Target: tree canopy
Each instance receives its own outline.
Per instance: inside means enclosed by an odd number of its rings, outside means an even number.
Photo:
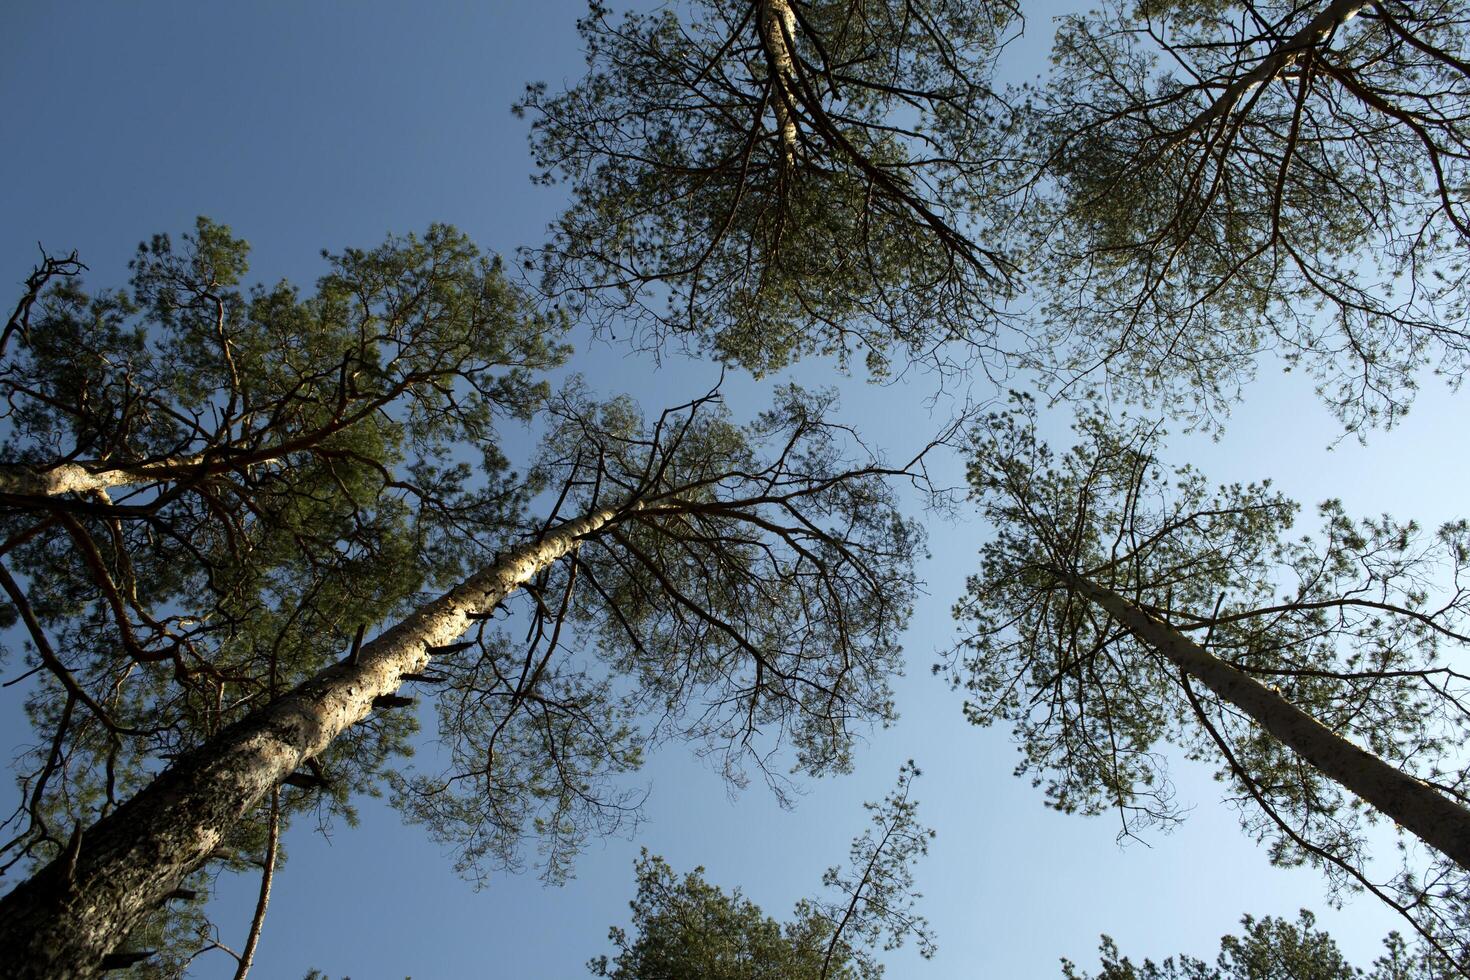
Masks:
[[[838,421],[832,394],[781,386],[764,414],[726,410],[717,391],[660,412],[553,376],[575,319],[659,356],[681,344],[759,377],[814,355],[882,377],[916,363],[962,373],[1023,366],[1049,395],[1083,405],[1076,448],[1055,453],[1040,441],[1029,401],[974,431],[969,481],[990,534],[957,613],[968,635],[946,666],[975,723],[1008,722],[1024,745],[1023,766],[1058,810],[1118,814],[1123,835],[1179,818],[1163,757],[1172,746],[1211,766],[1275,862],[1321,865],[1336,886],[1367,888],[1403,914],[1426,945],[1470,976],[1470,770],[1465,769],[1468,524],[1355,517],[1329,499],[1304,537],[1299,507],[1265,483],[1214,487],[1198,468],[1161,465],[1161,424],[1114,423],[1097,407],[1117,397],[1214,427],[1269,355],[1306,372],[1349,430],[1396,422],[1430,371],[1458,384],[1466,367],[1467,27],[1459,5],[1388,0],[1110,2],[1062,20],[1051,73],[1032,86],[1001,87],[995,67],[1023,12],[1010,0],[696,0],[621,15],[595,0],[579,25],[589,71],[560,93],[535,84],[522,97],[537,180],[570,191],[544,245],[519,256],[539,298],[448,225],[331,255],[314,289],[245,286],[248,246],[215,222],[141,245],[126,289],[88,291],[79,257],[42,256],[0,338],[0,627],[14,627],[34,745],[19,758],[20,801],[0,842],[0,872],[36,872],[0,904],[0,952],[34,973],[85,973],[163,949],[144,969],[171,975],[222,939],[196,902],[217,870],[261,869],[260,901],[237,963],[248,971],[288,824],[309,810],[352,819],[351,792],[386,793],[476,880],[530,863],[560,882],[587,838],[623,827],[638,804],[625,779],[660,742],[685,740],[737,785],[756,775],[784,797],[794,778],[851,769],[857,733],[890,722],[924,535],[900,510],[896,482],[925,483],[922,461],[891,463]],[[912,830],[906,777],[828,884],[842,899],[801,903],[789,924],[649,856],[640,863],[634,929],[600,973],[875,977],[873,949],[913,928],[908,865],[926,839]],[[1214,967],[1188,957],[1136,967],[1105,944],[1104,977],[1246,977],[1281,959],[1314,976],[1360,976],[1304,918],[1248,920]],[[446,767],[412,768],[412,689],[432,697]],[[500,431],[510,421],[538,427],[539,449],[511,453]],[[1433,956],[1399,963],[1393,948],[1371,976],[1425,976]],[[1404,854],[1389,871],[1376,843],[1394,831]]]
[[[1309,4],[1149,2],[1113,3],[1064,18],[1057,34],[1053,70],[1040,85],[1025,117],[1037,205],[1031,213],[1038,286],[1047,296],[1039,368],[1074,386],[1079,379],[1136,395],[1182,398],[1198,418],[1218,419],[1266,352],[1274,352],[1315,378],[1323,396],[1350,427],[1392,423],[1406,408],[1426,368],[1456,384],[1467,366],[1465,177],[1470,86],[1464,12],[1457,4],[1345,0]]]
[[[1018,771],[1045,785],[1049,804],[1065,811],[1118,812],[1122,835],[1177,816],[1162,749],[1167,742],[1217,766],[1217,777],[1230,786],[1247,830],[1270,844],[1273,861],[1322,865],[1341,884],[1370,889],[1411,919],[1421,934],[1463,959],[1464,886],[1470,826],[1464,759],[1466,677],[1453,660],[1465,641],[1467,526],[1460,520],[1430,533],[1390,518],[1352,520],[1334,500],[1321,506],[1319,535],[1290,537],[1297,506],[1263,484],[1214,487],[1192,466],[1166,470],[1155,458],[1157,426],[1118,427],[1095,415],[1082,418],[1075,447],[1057,454],[1037,438],[1030,401],[1024,400],[978,433],[969,479],[994,536],[981,549],[981,564],[956,612],[968,635],[952,662],[952,679],[970,694],[965,709],[975,723],[1010,722],[1026,755]],[[1426,863],[1384,879],[1372,869],[1369,828],[1386,815],[1432,844]]]
[[[1025,364],[1058,396],[1106,390],[1162,404],[1197,423],[1218,426],[1266,354],[1304,370],[1350,429],[1394,424],[1428,369],[1455,383],[1466,365],[1465,184],[1467,87],[1466,22],[1456,6],[1388,2],[1111,4],[1061,18],[1050,72],[1026,86],[996,87],[995,66],[1023,11],[1006,3],[704,1],[619,17],[597,2],[579,26],[590,64],[585,78],[561,94],[533,84],[517,109],[529,116],[539,179],[568,182],[572,195],[543,249],[526,254],[548,295],[655,350],[674,337],[761,374],[812,352],[863,356],[877,375],[911,362],[1001,370]]]
[[[1120,954],[1113,940],[1103,935],[1100,947],[1101,971],[1095,974],[1079,972],[1073,963],[1062,960],[1065,980],[1260,980],[1289,977],[1293,980],[1434,980],[1450,976],[1444,964],[1430,953],[1411,949],[1396,933],[1384,939],[1385,953],[1366,971],[1349,963],[1331,936],[1315,928],[1316,918],[1303,909],[1295,923],[1272,915],[1258,920],[1247,914],[1241,919],[1243,934],[1223,936],[1214,965],[1186,954],[1170,957],[1157,964],[1147,958],[1140,966]]]
[[[833,896],[798,900],[791,920],[780,924],[736,890],[731,894],[705,881],[700,867],[680,878],[664,860],[645,851],[636,865],[637,895],[631,903],[633,935],[620,927],[611,928],[608,939],[620,950],[614,958],[599,956],[588,963],[593,975],[620,980],[658,980],[694,977],[724,980],[877,980],[885,971],[872,955],[877,948],[894,949],[911,937],[917,940],[921,955],[931,957],[936,949],[925,919],[914,913],[913,865],[925,854],[933,833],[917,821],[917,803],[910,798],[912,782],[920,773],[911,761],[902,768],[895,789],[879,803],[866,803],[873,826],[852,841],[848,865],[829,868],[822,880]]]
[[[700,976],[718,980],[781,980],[818,980],[832,924],[815,915],[782,925],[737,891],[729,894],[704,880],[702,867],[680,877],[660,858],[645,853],[636,866],[638,894],[631,903],[635,934],[631,939],[622,928],[612,928],[609,939],[620,950],[616,958],[600,957],[589,963],[593,975],[623,980]],[[833,977],[852,978],[860,975],[845,953],[834,966]]]
[[[516,110],[532,117],[531,145],[542,180],[569,182],[572,198],[544,249],[527,258],[542,273],[545,292],[618,331],[633,330],[649,348],[680,337],[722,360],[763,374],[812,352],[858,355],[877,373],[885,372],[892,353],[927,358],[942,341],[982,342],[1014,271],[1009,259],[981,240],[996,205],[992,133],[1005,108],[990,87],[990,61],[1017,13],[1009,2],[703,0],[618,18],[600,1],[578,25],[590,64],[586,77],[562,94],[534,84]]]
[[[779,788],[786,778],[771,762],[782,755],[806,774],[848,768],[854,726],[887,721],[921,534],[897,512],[890,481],[923,478],[914,464],[888,466],[831,418],[832,396],[784,387],[768,412],[737,425],[714,392],[647,420],[630,398],[598,401],[574,381],[554,397],[529,368],[556,364],[540,318],[518,315],[519,294],[457,232],[441,229],[336,261],[364,274],[348,288],[329,275],[315,299],[297,305],[258,291],[265,313],[228,320],[229,300],[208,301],[215,318],[170,318],[179,301],[160,301],[160,337],[105,329],[100,340],[125,347],[86,358],[119,380],[65,388],[78,405],[92,405],[91,387],[117,391],[118,412],[72,410],[66,428],[39,410],[31,434],[6,562],[20,561],[9,587],[35,650],[33,721],[44,737],[11,850],[49,864],[4,900],[11,920],[0,947],[33,969],[64,973],[93,956],[124,955],[114,945],[205,864],[259,851],[266,802],[272,829],[282,816],[275,787],[284,781],[306,795],[284,797],[287,817],[323,787],[345,808],[348,786],[372,792],[389,781],[406,812],[456,849],[466,873],[518,863],[527,837],[540,841],[546,874],[560,880],[585,836],[613,828],[630,807],[612,777],[637,765],[649,742],[677,736],[721,754],[724,772],[738,782],[752,766]],[[41,455],[66,432],[79,447],[99,444],[92,427],[137,410],[142,427],[156,414],[204,420],[166,446],[90,458],[77,480],[101,478],[112,487],[48,488],[46,478],[82,454]],[[452,747],[450,772],[414,775],[385,768],[415,728],[401,684],[439,690],[439,733]],[[301,316],[324,309],[346,313],[348,353],[329,340],[305,348],[320,368],[290,358],[249,360],[244,350],[273,351],[271,310]],[[535,408],[546,425],[541,453],[517,476],[488,429],[496,414],[527,415]],[[168,373],[175,359],[148,356],[176,321],[187,338],[209,326],[219,369],[211,385],[200,371]],[[38,292],[23,348],[59,349],[50,333],[75,328],[73,285],[57,300]],[[417,374],[400,346],[386,363],[367,356],[405,329],[449,335],[428,343],[429,368]],[[491,621],[506,600],[525,601],[526,638],[518,641]],[[144,408],[134,409],[128,353],[152,374]],[[206,548],[190,522],[221,518],[223,542]],[[254,400],[278,362],[289,372],[284,394]],[[105,541],[91,562],[56,544],[67,528],[72,542]],[[156,568],[187,584],[165,592],[133,570]],[[488,338],[458,353],[451,334],[478,325]],[[195,249],[233,240],[219,227],[201,223]],[[535,357],[506,353],[508,336],[525,338]],[[15,403],[45,385],[17,379]],[[459,582],[439,599],[424,601],[424,588]],[[148,551],[158,537],[185,545],[174,552]],[[482,459],[477,478],[461,459],[468,448]],[[11,378],[49,376],[28,361]],[[134,281],[149,282],[155,267],[143,260]],[[241,441],[268,447],[255,457],[239,451]],[[160,238],[144,254],[172,256]],[[392,624],[367,642],[367,625]],[[539,515],[525,504],[545,491]]]
[[[160,766],[330,663],[364,626],[390,615],[420,590],[452,579],[475,538],[512,525],[527,489],[511,477],[493,428],[497,420],[527,418],[548,390],[536,375],[560,362],[562,321],[535,313],[490,259],[448,226],[328,257],[329,271],[306,298],[288,284],[244,290],[248,247],[223,226],[202,218],[180,246],[160,234],[139,247],[129,289],[89,293],[80,282],[81,263],[48,261],[33,276],[7,327],[1,380],[7,408],[0,571],[8,615],[23,624],[33,684],[26,706],[42,742],[20,763],[21,805],[9,820],[4,866],[60,854],[78,824],[108,813],[155,776]],[[405,750],[414,720],[401,712],[364,726],[318,761],[327,796],[286,794],[286,815],[320,806],[351,819],[350,786],[372,791],[385,760]],[[266,858],[267,816],[241,825],[220,858],[238,871]],[[172,902],[158,928],[177,935],[182,917],[193,948],[213,940],[189,903]],[[458,451],[475,444],[480,475]]]

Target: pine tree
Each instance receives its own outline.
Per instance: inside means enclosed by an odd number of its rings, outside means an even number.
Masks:
[[[474,374],[484,390],[464,387],[474,349],[453,359],[454,381],[427,388],[433,411],[416,419],[418,402],[347,425],[335,437],[360,440],[359,425],[390,448],[377,459],[351,447],[341,454],[361,466],[363,490],[344,480],[243,484],[230,468],[177,476],[150,472],[143,487],[82,515],[124,532],[100,562],[112,578],[132,564],[127,603],[111,602],[106,580],[39,513],[71,513],[79,492],[27,494],[14,519],[43,524],[15,547],[33,547],[14,594],[48,679],[33,700],[33,717],[54,748],[38,761],[16,847],[51,862],[5,898],[0,957],[10,975],[85,976],[109,958],[133,954],[126,937],[207,863],[261,846],[261,807],[301,805],[303,792],[327,789],[345,807],[346,785],[390,789],[411,817],[457,848],[467,874],[516,863],[524,836],[542,834],[550,877],[560,877],[579,842],[627,812],[615,776],[637,765],[649,742],[678,736],[723,753],[732,779],[751,765],[779,785],[769,752],[775,744],[795,746],[797,767],[810,774],[848,766],[852,727],[892,717],[888,678],[899,669],[898,637],[912,601],[917,530],[897,514],[887,480],[911,473],[868,456],[829,415],[832,398],[784,388],[775,406],[748,426],[734,424],[714,393],[645,422],[630,399],[597,402],[573,384],[552,401],[519,363]],[[402,684],[433,690],[454,759],[443,775],[387,774],[388,762],[414,728]],[[512,477],[487,431],[497,398],[536,409],[548,425],[542,453],[524,478]],[[226,545],[154,555],[141,548],[215,494],[238,504],[241,518]],[[493,627],[492,616],[512,598],[526,602],[530,636],[521,644]],[[136,639],[97,647],[97,664],[75,664],[76,644],[51,642],[87,631]],[[447,454],[468,444],[486,459],[479,486]],[[273,486],[288,518],[302,505],[310,520],[294,524],[267,509],[255,486]],[[335,477],[336,447],[313,444],[300,452]],[[117,686],[157,647],[169,651],[139,683]],[[496,328],[539,338],[539,322],[502,315]],[[333,369],[334,395],[308,404],[339,405],[353,388]],[[111,341],[147,352],[148,337],[112,328]],[[166,572],[204,587],[150,591]],[[204,395],[201,416],[231,399],[226,385]],[[422,601],[421,589],[449,577],[458,584],[437,599]],[[278,465],[293,481],[314,470],[287,456]],[[546,509],[533,520],[522,502],[545,490]],[[484,309],[470,301],[444,305],[450,319]],[[66,839],[50,832],[59,811],[77,828]],[[31,568],[63,568],[57,583],[39,584]],[[237,337],[243,349],[261,325],[246,318]],[[399,445],[424,454],[410,467],[390,450]],[[207,624],[180,644],[177,629],[193,620]],[[364,642],[365,625],[392,624]],[[182,396],[149,387],[155,401]],[[33,474],[56,469],[27,460]],[[35,322],[28,343],[47,336]]]
[[[1422,936],[1463,961],[1464,886],[1470,866],[1470,776],[1456,752],[1466,736],[1467,679],[1452,657],[1466,642],[1464,571],[1470,551],[1470,526],[1456,521],[1431,534],[1388,518],[1355,522],[1335,500],[1321,505],[1321,538],[1289,536],[1298,507],[1263,484],[1213,488],[1189,466],[1167,472],[1156,460],[1157,426],[1114,426],[1095,414],[1078,423],[1078,445],[1057,454],[1038,441],[1027,401],[977,435],[969,479],[994,533],[956,613],[968,630],[951,678],[971,694],[966,710],[975,723],[1011,722],[1026,754],[1019,771],[1046,783],[1049,804],[1065,811],[1118,812],[1124,833],[1176,817],[1160,742],[1212,763],[1242,805],[1246,828],[1270,843],[1273,861],[1321,865],[1341,884],[1370,889],[1409,918]],[[1365,829],[1386,819],[1429,846],[1428,858],[1386,883],[1374,871]]]
[[[779,924],[737,890],[730,894],[704,880],[702,867],[679,878],[665,861],[644,851],[636,866],[638,891],[631,904],[633,933],[613,926],[608,937],[620,952],[613,958],[601,956],[588,963],[594,975],[619,980],[698,977],[708,980],[876,980],[885,972],[874,956],[876,948],[895,949],[912,936],[927,959],[936,949],[925,919],[915,914],[912,867],[926,852],[933,833],[919,824],[910,791],[919,769],[910,761],[902,768],[896,788],[880,803],[866,803],[873,826],[852,841],[848,866],[828,868],[823,883],[835,896],[799,900],[789,921]]]
[[[1100,947],[1101,971],[1096,974],[1079,973],[1072,962],[1062,960],[1065,980],[1264,980],[1269,977],[1302,980],[1438,980],[1452,976],[1452,969],[1431,951],[1411,948],[1395,933],[1384,940],[1385,954],[1374,961],[1370,972],[1351,965],[1329,933],[1316,929],[1316,917],[1303,909],[1295,923],[1271,915],[1258,920],[1249,915],[1242,917],[1243,934],[1222,936],[1219,953],[1214,965],[1188,955],[1172,956],[1157,964],[1147,959],[1140,966],[1120,954],[1112,939],[1103,935]]]
[[[503,532],[515,525],[527,489],[510,474],[493,429],[498,419],[527,419],[549,392],[539,373],[563,360],[560,318],[539,316],[465,237],[447,227],[328,257],[329,270],[308,297],[287,284],[244,291],[248,247],[224,227],[202,219],[180,247],[158,235],[140,247],[128,290],[90,293],[82,287],[80,261],[47,259],[32,277],[4,333],[0,381],[8,411],[0,484],[0,578],[7,621],[22,623],[34,682],[23,691],[40,746],[19,761],[21,800],[0,853],[6,870],[63,853],[79,827],[113,810],[170,760],[329,664],[361,628],[461,574],[465,534]],[[270,874],[278,861],[270,825],[306,807],[353,819],[348,786],[371,787],[414,729],[412,716],[402,713],[376,721],[315,762],[329,775],[320,798],[287,792],[274,819],[267,804],[235,828],[213,867]],[[208,877],[193,875],[141,930],[169,954],[152,963],[166,975],[212,938],[200,908]],[[468,439],[474,441],[480,472],[450,453]]]
[[[1470,363],[1465,273],[1470,222],[1462,193],[1470,160],[1470,76],[1465,13],[1458,5],[1356,0],[1202,3],[1151,0],[1110,4],[1062,19],[1051,72],[1030,102],[1025,141],[1037,196],[1027,210],[1039,286],[1047,296],[1038,367],[1078,390],[1078,377],[1134,395],[1192,404],[1196,420],[1217,422],[1267,350],[1308,372],[1349,427],[1392,423],[1407,407],[1425,368],[1444,372],[1453,383]]]
[[[810,352],[856,355],[881,374],[893,355],[945,360],[936,347],[952,339],[983,347],[1015,271],[1009,259],[979,239],[993,219],[994,136],[1008,110],[989,88],[990,62],[1016,16],[1010,2],[804,0],[703,1],[615,19],[600,1],[578,25],[590,62],[587,76],[563,94],[533,84],[516,110],[532,117],[531,142],[541,181],[568,180],[573,200],[552,228],[548,246],[525,259],[543,273],[546,293],[651,348],[679,338],[756,373],[775,370]]]

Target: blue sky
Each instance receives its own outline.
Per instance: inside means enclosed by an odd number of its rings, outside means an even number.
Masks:
[[[1179,766],[1179,797],[1196,808],[1179,831],[1119,847],[1115,822],[1047,812],[1037,791],[1009,775],[1017,754],[1004,730],[971,730],[960,717],[958,698],[927,672],[954,635],[948,613],[984,531],[975,525],[932,523],[926,591],[908,638],[910,673],[899,684],[900,724],[870,737],[853,776],[812,783],[793,811],[782,811],[759,784],[737,795],[678,744],[661,751],[638,779],[651,793],[637,838],[593,843],[567,886],[545,889],[533,875],[500,876],[479,894],[453,875],[450,858],[388,808],[364,800],[361,827],[336,827],[328,840],[302,822],[286,839],[291,858],[279,873],[255,976],[294,978],[316,965],[337,978],[579,977],[588,958],[606,950],[606,927],[624,921],[640,844],[682,869],[703,863],[712,882],[736,886],[777,916],[813,890],[865,821],[859,802],[881,796],[909,756],[926,771],[915,792],[939,837],[918,875],[941,951],[931,964],[905,950],[888,958],[892,978],[1056,977],[1058,956],[1093,964],[1097,933],[1107,932],[1135,956],[1208,951],[1243,913],[1292,915],[1303,904],[1317,909],[1351,954],[1366,963],[1393,919],[1365,899],[1332,913],[1314,872],[1271,870],[1262,851],[1245,839],[1206,773]],[[135,243],[155,231],[183,232],[200,213],[231,225],[254,245],[254,275],[308,283],[322,270],[319,249],[374,245],[386,235],[449,220],[495,251],[538,242],[564,191],[531,185],[524,127],[508,109],[527,81],[574,82],[583,66],[573,27],[581,3],[321,3],[9,3],[0,8],[0,112],[7,150],[0,158],[0,278],[14,293],[42,243],[55,252],[77,247],[99,286],[119,283]],[[1400,429],[1328,448],[1339,432],[1301,377],[1270,374],[1250,390],[1222,440],[1174,439],[1170,453],[1221,480],[1270,478],[1304,503],[1341,496],[1351,512],[1413,515],[1429,526],[1455,516],[1470,475],[1454,398],[1432,384]],[[880,389],[840,378],[820,362],[798,370],[801,381],[841,383],[847,418],[898,457],[932,424],[924,376]],[[634,391],[650,410],[708,389],[715,366],[672,357],[659,368],[617,345],[585,344],[575,365],[601,393]],[[244,937],[256,881],[224,882],[214,911],[228,943]],[[725,391],[737,414],[758,411],[769,385],[734,376]],[[23,742],[18,692],[0,690],[0,745]],[[1035,45],[1012,52],[1018,72],[1042,67]],[[229,976],[232,962],[201,960],[199,977]],[[1043,34],[1048,14],[1031,12],[1032,35]]]

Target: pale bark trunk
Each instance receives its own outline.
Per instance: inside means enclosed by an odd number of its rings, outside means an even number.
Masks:
[[[1352,18],[1367,5],[1367,0],[1335,0],[1296,34],[1266,56],[1251,70],[1231,83],[1209,107],[1194,118],[1169,144],[1170,150],[1180,145],[1192,135],[1198,133],[1233,110],[1251,90],[1277,77],[1296,62],[1301,55],[1319,44]]]
[[[0,494],[35,496],[55,496],[67,493],[85,494],[113,487],[169,479],[188,473],[200,465],[202,455],[163,460],[130,466],[118,466],[102,462],[77,462],[48,467],[17,464],[0,464]]]
[[[1422,781],[1398,769],[1338,735],[1259,681],[1219,660],[1178,631],[1151,616],[1119,594],[1079,577],[1070,583],[1107,612],[1124,627],[1223,700],[1241,710],[1303,759],[1461,866],[1470,870],[1470,812]]]
[[[0,495],[53,496],[69,493],[87,494],[119,486],[200,478],[268,463],[319,445],[329,437],[352,426],[390,401],[387,396],[372,401],[350,415],[337,417],[316,429],[302,433],[281,443],[247,451],[235,446],[213,447],[209,452],[120,465],[111,461],[79,461],[50,466],[30,464],[0,464]]]
[[[85,977],[97,974],[103,956],[115,950],[133,927],[191,872],[203,864],[232,828],[286,777],[372,711],[374,698],[396,691],[404,674],[424,671],[435,648],[458,640],[475,616],[485,613],[614,518],[617,511],[606,509],[563,525],[538,542],[515,549],[361,647],[355,661],[334,664],[272,704],[244,718],[183,757],[138,794],[83,833],[79,854],[57,859],[0,900],[0,975],[13,980]]]
[[[794,165],[797,151],[798,133],[795,118],[795,101],[793,87],[795,68],[790,42],[794,39],[797,24],[794,11],[787,0],[762,0],[758,13],[759,30],[772,64],[772,103],[777,123],[783,165],[788,168]]]

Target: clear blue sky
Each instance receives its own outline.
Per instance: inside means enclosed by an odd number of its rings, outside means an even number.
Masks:
[[[949,613],[984,529],[962,524],[931,526],[933,559],[922,569],[929,588],[907,640],[911,669],[899,686],[900,724],[871,738],[853,776],[814,783],[794,811],[781,811],[760,785],[732,797],[717,777],[676,744],[658,755],[639,779],[652,790],[638,838],[593,843],[566,887],[545,889],[533,875],[499,877],[478,894],[453,875],[448,857],[386,807],[364,800],[362,825],[321,836],[303,822],[289,835],[255,976],[298,978],[311,966],[363,980],[404,977],[574,978],[605,945],[607,926],[625,921],[639,844],[663,855],[679,870],[703,863],[712,882],[737,886],[777,916],[817,887],[823,867],[839,861],[864,819],[859,802],[883,795],[904,758],[915,757],[926,772],[916,793],[939,837],[918,875],[941,947],[927,965],[907,950],[889,957],[891,978],[1055,977],[1060,955],[1091,965],[1100,931],[1137,956],[1209,951],[1242,913],[1291,915],[1304,904],[1317,909],[1350,953],[1366,963],[1393,920],[1364,899],[1332,914],[1314,872],[1275,870],[1243,836],[1206,773],[1179,767],[1179,796],[1197,807],[1180,831],[1119,847],[1113,821],[1063,816],[1043,809],[1040,794],[1009,775],[1016,756],[1006,732],[972,730],[960,719],[959,702],[926,668],[953,637]],[[376,244],[385,234],[449,220],[496,251],[539,242],[563,191],[531,186],[523,129],[508,107],[527,81],[573,82],[583,68],[572,23],[583,7],[572,0],[531,3],[13,3],[0,5],[0,110],[6,151],[0,157],[0,275],[9,305],[41,242],[54,251],[79,248],[98,285],[119,284],[134,244],[153,231],[184,231],[200,213],[230,224],[253,244],[255,275],[309,283],[321,269],[320,248]],[[1430,525],[1456,515],[1470,477],[1456,400],[1432,386],[1398,431],[1326,449],[1338,432],[1300,378],[1271,376],[1251,390],[1223,441],[1175,440],[1172,453],[1222,480],[1270,478],[1306,503],[1338,495],[1356,512],[1413,515]],[[718,372],[712,365],[671,358],[660,369],[616,346],[592,346],[579,353],[577,366],[601,392],[635,391],[649,408],[705,390]],[[922,405],[927,380],[886,388],[844,382],[847,416],[896,456],[931,422]],[[213,910],[227,942],[238,945],[246,928],[256,880],[225,881]],[[0,690],[0,745],[23,742],[18,692]],[[738,413],[758,410],[765,386],[733,378],[726,396]],[[234,965],[221,956],[199,962],[199,977],[228,976]],[[1017,49],[1018,71],[1042,66],[1035,47]],[[802,380],[833,380],[819,363],[801,368]],[[1033,35],[1045,31],[1049,13],[1031,12]]]

